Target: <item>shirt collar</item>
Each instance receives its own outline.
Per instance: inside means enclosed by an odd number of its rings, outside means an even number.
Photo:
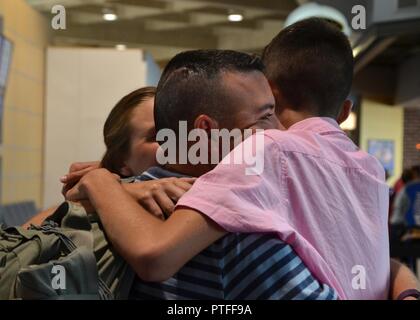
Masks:
[[[326,117],[311,117],[298,122],[291,126],[287,131],[309,131],[317,133],[324,135],[329,134],[334,134],[338,133],[345,134],[338,124],[337,121],[332,118]]]

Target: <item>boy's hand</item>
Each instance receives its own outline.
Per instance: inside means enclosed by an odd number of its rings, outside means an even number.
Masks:
[[[183,194],[189,190],[196,179],[194,178],[165,178],[163,179],[147,181],[137,183],[123,184],[124,189],[141,205],[149,212],[162,219],[171,215],[177,202]]]
[[[84,175],[91,171],[100,167],[100,161],[93,161],[91,162],[78,162],[71,164],[68,174],[67,174],[60,178],[60,180],[64,185],[62,189],[62,193],[65,197],[68,191],[75,186]]]

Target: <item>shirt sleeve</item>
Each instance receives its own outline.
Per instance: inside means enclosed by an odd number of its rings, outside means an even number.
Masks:
[[[228,232],[270,232],[278,230],[279,214],[272,214],[281,210],[286,211],[286,200],[282,194],[284,181],[281,155],[276,142],[270,137],[264,136],[263,141],[259,143],[253,136],[237,147],[214,169],[197,180],[192,187],[178,202],[177,208],[186,207],[200,212],[214,221]]]

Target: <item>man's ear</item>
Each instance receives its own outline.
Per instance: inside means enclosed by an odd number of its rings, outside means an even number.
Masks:
[[[210,130],[213,129],[218,129],[219,127],[219,125],[217,121],[209,116],[204,114],[202,114],[197,117],[194,122],[194,129],[202,129],[210,133]]]
[[[341,111],[336,120],[337,120],[338,124],[340,124],[347,120],[351,112],[353,107],[353,103],[351,100],[347,99],[346,99],[343,104]]]

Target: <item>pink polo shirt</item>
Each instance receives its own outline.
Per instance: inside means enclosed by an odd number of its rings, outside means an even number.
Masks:
[[[179,201],[177,207],[188,207],[203,213],[229,232],[256,233],[274,232],[284,241],[290,244],[318,280],[336,289],[341,299],[387,299],[389,288],[390,264],[387,225],[389,187],[385,183],[384,169],[375,158],[362,151],[350,140],[332,118],[310,118],[295,124],[288,131],[270,130],[264,132],[262,145],[257,143],[254,135],[236,148],[227,157],[238,156],[246,150],[252,150],[263,159],[263,170],[255,175],[246,174],[247,163],[235,164],[221,163],[212,171],[199,178],[191,189]],[[253,150],[246,144],[257,145]]]

